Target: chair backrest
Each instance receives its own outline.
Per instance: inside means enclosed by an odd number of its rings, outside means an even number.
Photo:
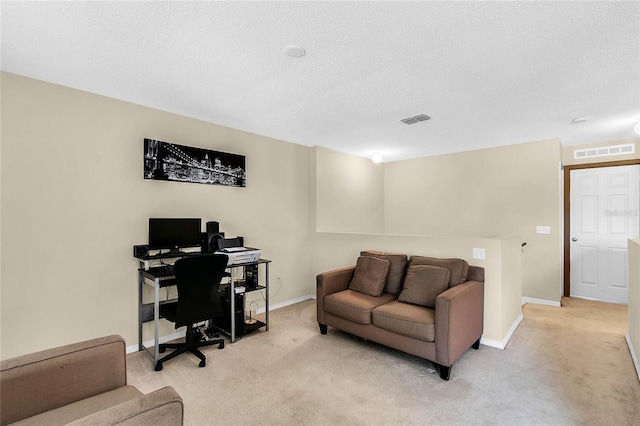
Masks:
[[[175,262],[175,272],[178,295],[178,299],[175,328],[182,326],[189,326],[195,323],[222,316],[223,312],[218,292],[221,281],[228,262],[228,256],[220,253],[181,258]]]

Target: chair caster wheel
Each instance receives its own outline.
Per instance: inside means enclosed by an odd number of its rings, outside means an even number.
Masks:
[[[200,364],[199,362],[199,367],[201,367],[201,368],[206,366],[206,362],[205,360],[201,360]]]
[[[219,349],[223,349],[224,347],[224,341],[220,343],[218,347]]]
[[[161,363],[157,363],[155,367],[155,371],[162,371],[163,367]]]
[[[164,353],[166,352],[166,348],[160,347],[159,349],[159,353]]]

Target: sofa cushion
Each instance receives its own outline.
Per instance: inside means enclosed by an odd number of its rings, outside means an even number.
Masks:
[[[411,265],[408,269],[404,284],[403,289],[397,299],[401,302],[435,308],[436,300],[437,296],[448,288],[450,276],[450,271],[446,268],[428,265]]]
[[[390,266],[383,292],[393,294],[397,296],[401,291],[407,263],[408,263],[407,256],[403,254],[387,253],[371,250],[370,250],[360,252],[360,256],[369,256],[384,259],[390,262]]]
[[[435,341],[435,312],[433,309],[421,306],[408,304],[395,300],[378,307],[372,311],[372,323],[377,327],[402,335],[425,341],[431,342]]]
[[[428,265],[444,267],[450,270],[451,274],[449,283],[449,287],[454,286],[466,281],[469,267],[468,263],[462,259],[453,258],[441,259],[429,257],[417,256],[411,256],[409,266],[414,265]]]
[[[357,261],[353,278],[348,288],[368,295],[376,297],[381,295],[385,284],[390,265],[390,262],[386,260],[372,257],[360,256]]]
[[[347,289],[342,291],[325,296],[324,301],[324,308],[325,312],[362,324],[371,324],[371,311],[376,307],[394,300],[395,296],[385,293],[377,297],[370,296],[359,292]]]
[[[114,390],[83,399],[61,407],[42,413],[33,416],[14,423],[16,425],[24,426],[31,425],[64,425],[110,407],[141,397],[143,394],[132,386],[124,386]]]

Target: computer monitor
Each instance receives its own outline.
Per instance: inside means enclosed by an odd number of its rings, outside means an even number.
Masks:
[[[149,249],[153,250],[162,249],[169,249],[173,252],[179,251],[180,248],[199,247],[201,243],[201,218],[149,218]]]

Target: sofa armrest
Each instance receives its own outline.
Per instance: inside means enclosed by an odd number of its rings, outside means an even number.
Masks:
[[[436,300],[435,327],[436,362],[444,366],[450,366],[481,337],[483,330],[484,292],[484,282],[478,281],[466,281],[447,290],[439,295]]]
[[[33,353],[2,361],[0,365],[0,387],[2,391],[2,403],[0,407],[0,424],[4,425],[60,407],[82,399],[113,390],[126,385],[126,372],[125,341],[119,336],[114,335]]]
[[[70,425],[79,426],[142,425],[167,426],[181,426],[183,423],[183,402],[181,398],[173,388],[168,386],[156,391],[95,413],[70,423]]]
[[[351,266],[322,273],[316,276],[316,285],[317,320],[320,324],[324,324],[324,297],[329,294],[335,293],[344,290],[348,289],[350,283],[353,277],[355,269],[355,266]]]

